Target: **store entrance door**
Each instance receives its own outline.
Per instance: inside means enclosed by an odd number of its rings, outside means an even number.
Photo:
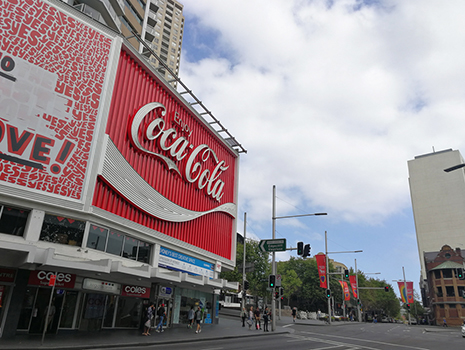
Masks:
[[[38,288],[37,294],[29,330],[29,334],[42,334],[45,327],[46,329],[46,333],[56,334],[57,332],[59,320],[63,302],[63,294],[54,294],[51,305],[50,311],[47,318],[47,313],[50,300],[50,294],[52,290],[48,288]]]
[[[166,315],[166,316],[163,320],[163,327],[166,328],[171,327],[172,325],[173,302],[171,298],[169,299],[159,298],[157,302],[157,320],[155,326],[158,325],[159,321],[158,316],[158,311],[161,304],[163,304],[165,309]]]

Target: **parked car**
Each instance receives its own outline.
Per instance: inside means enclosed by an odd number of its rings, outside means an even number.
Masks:
[[[410,323],[412,325],[417,325],[418,323],[416,318],[411,318]]]

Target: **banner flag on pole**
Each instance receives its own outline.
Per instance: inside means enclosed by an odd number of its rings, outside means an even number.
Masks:
[[[413,282],[403,282],[397,281],[403,304],[404,303],[412,303],[414,302],[413,289]]]
[[[349,288],[347,282],[344,282],[339,280],[339,282],[344,293],[344,300],[346,301],[350,300],[350,293]]]
[[[350,275],[349,278],[350,283],[352,288],[352,292],[355,299],[358,299],[358,288],[356,280],[356,276],[354,275]]]
[[[329,287],[327,286],[326,271],[326,255],[324,254],[317,254],[315,256],[317,263],[318,270],[320,282],[320,287],[325,289]]]

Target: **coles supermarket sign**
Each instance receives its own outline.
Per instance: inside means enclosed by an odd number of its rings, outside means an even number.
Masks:
[[[39,0],[0,0],[0,146],[0,181],[76,200],[81,200],[99,108],[103,85],[112,40]]]

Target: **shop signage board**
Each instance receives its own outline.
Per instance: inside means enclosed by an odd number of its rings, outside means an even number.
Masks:
[[[90,290],[110,293],[115,294],[120,294],[121,292],[121,284],[106,281],[98,280],[87,278],[86,277],[83,281],[82,288],[85,289]]]
[[[66,288],[70,289],[74,288],[75,284],[76,275],[68,273],[64,273],[60,272],[56,274],[54,272],[49,272],[41,270],[37,271],[31,271],[29,276],[28,285],[49,286],[53,286],[50,281],[53,279],[52,276],[56,276],[55,279],[55,286],[58,288]]]
[[[16,271],[11,269],[6,269],[0,268],[0,282],[14,282],[15,278]]]
[[[136,297],[143,298],[149,298],[150,296],[150,289],[149,287],[145,287],[132,285],[123,285],[121,293],[122,296]]]
[[[213,273],[214,265],[205,261],[193,257],[164,247],[160,247],[159,260],[158,266],[170,269],[179,271],[186,272],[193,275],[200,275],[212,278],[214,277]]]

